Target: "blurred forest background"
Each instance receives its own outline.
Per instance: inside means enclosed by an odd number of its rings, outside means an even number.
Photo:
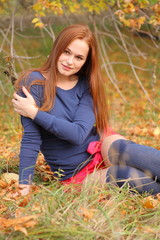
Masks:
[[[107,90],[111,124],[114,129],[128,138],[143,144],[149,145],[160,149],[159,141],[160,137],[160,43],[160,1],[155,0],[37,0],[0,0],[0,131],[0,174],[10,171],[18,174],[19,148],[22,134],[22,130],[18,115],[13,110],[11,101],[14,90],[14,83],[20,72],[26,69],[40,66],[46,60],[56,36],[64,27],[70,24],[81,23],[88,24],[95,33],[99,44],[99,51],[103,73],[107,81],[106,90]],[[93,211],[85,210],[91,207],[91,202],[81,195],[79,200],[81,204],[88,201],[86,208],[81,209],[74,223],[75,211],[73,216],[72,207],[74,206],[73,196],[61,198],[62,191],[51,191],[51,186],[45,193],[55,205],[53,198],[53,192],[57,198],[57,202],[53,209],[47,210],[48,218],[45,218],[46,210],[42,209],[43,203],[39,204],[43,200],[43,194],[38,198],[33,198],[34,208],[33,212],[42,211],[41,220],[42,226],[36,231],[30,230],[31,239],[43,239],[34,237],[34,235],[41,236],[43,231],[49,231],[49,235],[45,235],[44,239],[93,239],[128,239],[157,239],[159,232],[157,223],[159,215],[144,212],[144,208],[155,208],[153,201],[149,200],[149,205],[139,204],[136,199],[126,197],[126,191],[122,198],[109,202],[111,195],[100,194],[98,199],[109,206],[113,205],[111,216],[115,215],[115,222],[108,224],[108,231],[105,225],[106,230],[110,237],[106,238],[103,233],[104,229],[101,217],[91,220],[96,212],[100,211],[100,207]],[[0,210],[6,218],[13,218],[13,212],[20,207],[26,213],[29,208],[23,209],[28,203],[28,198],[20,205],[6,197],[6,191],[11,191],[10,184],[5,191],[0,182],[2,202],[0,200]],[[39,170],[37,167],[37,181],[49,179],[42,174],[41,169],[47,172],[42,160]],[[137,218],[142,215],[154,225],[148,229],[143,222],[141,229]],[[65,214],[61,214],[59,206],[69,213],[72,228],[67,224]],[[117,227],[122,216],[124,225],[119,227],[120,235],[113,235],[113,227]],[[22,235],[14,234],[9,228],[4,227],[3,231],[11,232],[10,239],[22,239]],[[89,228],[83,227],[79,232],[78,224],[82,225],[82,221],[75,223],[83,215],[85,223]],[[26,226],[16,225],[15,230],[20,231],[27,236]],[[54,223],[55,228],[53,233],[53,226],[47,225],[48,230],[44,229],[48,221]],[[108,211],[108,207],[102,211],[104,215],[104,225],[107,218],[104,212]],[[137,213],[129,215],[128,207]],[[128,201],[128,205],[122,205],[122,209],[117,207],[124,202]],[[96,201],[98,195],[93,195],[92,202]],[[35,218],[30,216],[29,220],[34,224]],[[54,211],[58,211],[56,217],[51,216]],[[17,213],[17,217],[23,215],[22,211]],[[102,223],[95,227],[95,221]],[[86,232],[90,234],[88,238],[84,237]],[[95,190],[94,194],[99,194],[99,190]],[[61,202],[63,198],[68,204]],[[79,211],[77,204],[75,212]],[[56,238],[49,238],[53,234]],[[70,236],[66,237],[67,231]],[[61,223],[63,229],[59,228]],[[137,220],[137,226],[134,225]]]

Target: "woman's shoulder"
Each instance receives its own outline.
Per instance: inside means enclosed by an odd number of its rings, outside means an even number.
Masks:
[[[29,73],[27,77],[27,78],[29,81],[38,80],[45,80],[45,79],[41,72],[37,71],[33,71]]]

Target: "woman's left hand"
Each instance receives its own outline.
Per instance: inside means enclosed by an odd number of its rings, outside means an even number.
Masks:
[[[26,98],[22,97],[15,93],[13,95],[14,99],[13,97],[12,101],[14,109],[14,111],[15,111],[21,115],[25,117],[30,117],[28,118],[34,119],[38,111],[38,107],[37,107],[33,97],[32,96],[27,90],[25,87],[22,87],[22,89],[23,91],[26,96]]]

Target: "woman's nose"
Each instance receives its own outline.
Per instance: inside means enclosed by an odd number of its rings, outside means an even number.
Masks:
[[[69,65],[73,64],[73,56],[68,56],[67,61],[67,62]]]

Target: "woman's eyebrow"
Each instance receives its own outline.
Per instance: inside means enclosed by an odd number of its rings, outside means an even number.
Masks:
[[[84,57],[84,55],[77,53],[76,56],[83,57]],[[67,47],[66,50],[70,52],[72,52],[72,50],[71,49]]]
[[[71,51],[67,46],[66,50]]]

